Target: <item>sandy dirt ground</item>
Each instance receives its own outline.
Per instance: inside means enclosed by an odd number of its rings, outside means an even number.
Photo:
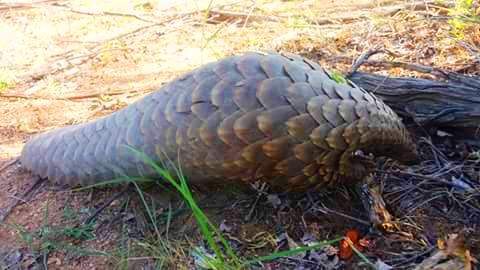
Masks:
[[[375,28],[375,24],[384,19],[374,13],[375,8],[381,10],[395,4],[404,4],[409,1],[272,1],[242,2],[212,1],[211,10],[219,9],[251,15],[248,19],[243,15],[218,16],[216,21],[207,23],[204,11],[209,8],[209,1],[143,1],[139,0],[103,1],[63,1],[45,0],[0,2],[0,80],[8,85],[0,90],[0,207],[4,210],[21,199],[23,193],[32,187],[37,178],[23,170],[18,162],[6,167],[19,156],[25,142],[35,134],[43,131],[96,119],[124,107],[179,75],[207,62],[247,50],[305,49],[291,40],[323,37],[324,42],[337,41],[345,34],[341,24],[322,24],[322,20],[358,15],[367,19],[361,26]],[[42,183],[24,202],[14,208],[4,222],[9,225],[0,226],[0,254],[15,251],[23,255],[22,264],[26,269],[39,259],[33,256],[29,245],[24,231],[38,231],[47,224],[67,226],[69,222],[66,213],[70,209],[82,217],[90,215],[105,200],[120,190],[119,188],[77,192],[58,188],[48,183]],[[68,252],[56,250],[44,262],[51,269],[113,269],[116,261],[106,256],[68,256]],[[113,252],[122,233],[122,226],[97,228],[95,239],[82,242],[82,248]],[[358,55],[363,49],[344,44],[331,52],[341,54]],[[307,225],[323,227],[333,235],[334,229],[318,222]],[[320,20],[319,26],[312,25],[309,19]],[[224,203],[232,199],[228,197],[217,200]],[[243,198],[254,202],[255,195]],[[282,27],[277,27],[279,18],[283,20]],[[241,230],[250,230],[246,224]]]

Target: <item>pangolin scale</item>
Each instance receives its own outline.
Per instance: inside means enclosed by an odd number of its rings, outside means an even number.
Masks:
[[[136,102],[110,115],[92,122],[62,128],[41,134],[28,141],[23,150],[20,159],[23,166],[39,176],[66,185],[87,185],[109,180],[123,175],[155,177],[156,173],[126,146],[139,150],[155,161],[177,160],[188,180],[202,183],[215,179],[225,183],[236,180],[246,182],[261,180],[269,182],[273,187],[291,191],[318,188],[344,181],[358,181],[369,172],[368,167],[354,157],[358,150],[378,156],[389,156],[401,161],[407,161],[415,155],[415,145],[398,116],[378,98],[350,82],[337,83],[328,72],[317,64],[297,55],[269,53],[245,53],[202,66],[174,80]]]

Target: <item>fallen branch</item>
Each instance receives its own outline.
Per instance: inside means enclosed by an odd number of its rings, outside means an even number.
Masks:
[[[55,3],[50,6],[60,8],[70,12],[73,13],[84,15],[97,16],[112,16],[123,17],[132,18],[145,22],[154,23],[158,23],[158,22],[142,16],[140,15],[128,13],[124,13],[107,11],[94,12],[85,10],[79,10],[75,9],[65,4]]]
[[[32,195],[33,195],[34,191],[41,187],[42,184],[46,182],[46,178],[35,177],[37,178],[36,179],[33,185],[18,198],[16,198],[16,201],[8,206],[4,209],[3,213],[0,214],[0,223],[1,225],[10,214],[15,207],[26,202],[31,199]]]
[[[130,187],[131,186],[128,186],[121,191],[115,194],[106,200],[100,207],[95,210],[93,214],[90,215],[86,218],[81,223],[74,227],[77,227],[83,224],[84,225],[90,224],[99,214],[109,206],[116,200],[124,195],[129,191]]]
[[[138,94],[142,94],[150,91],[143,89],[139,89],[137,90],[129,90],[119,91],[101,92],[81,95],[75,95],[63,97],[34,96],[36,95],[31,96],[20,94],[0,94],[0,97],[9,98],[26,99],[49,100],[61,100],[76,101],[86,99],[99,98],[103,96],[114,96],[126,94],[131,94],[133,93]]]
[[[412,121],[421,126],[431,126],[443,128],[452,133],[464,138],[480,138],[480,77],[467,76],[456,73],[432,69],[432,73],[437,73],[443,76],[446,80],[442,81],[417,78],[404,78],[390,77],[373,74],[356,72],[348,78],[365,90],[373,92],[387,103],[394,110],[408,121]],[[407,67],[416,69],[418,71],[423,69],[417,69],[417,65],[407,65]]]
[[[282,19],[282,17],[275,16],[257,15],[249,13],[244,13],[231,11],[221,10],[209,10],[208,13],[208,18],[207,22],[214,23],[220,23],[226,21],[231,21],[236,20],[237,22],[246,23],[249,21],[263,21],[280,22]]]
[[[373,7],[368,7],[369,14],[374,14],[377,16],[392,16],[401,11],[405,10],[418,11],[423,10],[427,10],[431,8],[442,8],[449,7],[452,5],[447,3],[443,6],[442,6],[437,3],[439,1],[415,1],[410,3],[387,6],[377,8]],[[343,23],[341,24],[351,23],[358,20],[362,19],[366,19],[371,18],[367,15],[361,14],[353,14],[351,15],[341,16],[330,18],[324,18],[312,21],[311,23],[317,25],[334,24]]]
[[[5,165],[4,163],[0,168],[0,173],[4,170],[18,162],[19,161],[17,158],[6,162],[5,161]]]
[[[55,3],[59,0],[45,0],[43,1],[38,1],[27,3],[0,3],[0,11],[8,11],[16,9],[24,9],[39,8],[44,6],[40,4]]]

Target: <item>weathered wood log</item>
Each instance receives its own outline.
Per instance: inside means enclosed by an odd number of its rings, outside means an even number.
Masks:
[[[355,72],[349,76],[349,79],[366,90],[374,92],[377,96],[385,101],[393,109],[408,122],[427,127],[439,127],[456,135],[476,139],[480,139],[480,77],[476,76],[467,76],[456,73],[445,72],[441,72],[445,80],[434,80],[415,78],[410,78],[388,77],[369,73]]]

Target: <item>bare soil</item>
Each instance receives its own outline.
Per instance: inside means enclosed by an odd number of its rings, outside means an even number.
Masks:
[[[469,48],[480,45],[480,31],[478,27],[464,41],[469,47],[448,39],[448,22],[429,18],[445,15],[445,8],[432,6],[418,10],[410,1],[262,1],[254,5],[248,2],[213,1],[212,10],[226,10],[230,13],[205,16],[209,1],[83,1],[48,1],[0,3],[0,78],[9,86],[0,90],[0,214],[17,202],[36,180],[35,176],[23,170],[18,162],[4,167],[20,155],[24,143],[34,134],[59,127],[93,120],[124,107],[179,75],[207,62],[248,50],[282,50],[301,54],[318,61],[330,68],[348,71],[348,65],[335,61],[336,54],[356,58],[368,48],[380,45],[395,52],[398,60],[413,62],[451,69],[467,68],[476,59]],[[374,262],[376,258],[402,269],[409,269],[430,255],[438,239],[453,233],[465,233],[471,254],[480,254],[478,190],[467,195],[437,184],[421,186],[430,180],[395,173],[396,169],[434,178],[452,180],[452,172],[465,172],[476,188],[479,184],[478,165],[475,161],[459,157],[457,143],[441,139],[433,144],[421,143],[424,163],[410,169],[387,162],[379,162],[380,166],[391,174],[379,174],[380,183],[389,183],[385,189],[387,204],[403,225],[399,233],[388,235],[371,234],[369,227],[348,217],[364,220],[368,219],[358,199],[343,187],[320,194],[273,194],[262,196],[255,205],[257,194],[234,189],[227,192],[196,190],[199,202],[216,224],[222,224],[224,232],[235,244],[240,253],[247,256],[268,254],[280,246],[282,235],[292,239],[282,249],[309,235],[318,240],[327,240],[342,236],[350,229],[358,229],[370,242],[366,254]],[[70,244],[85,250],[103,251],[110,256],[90,256],[66,249],[56,249],[47,256],[41,256],[33,252],[42,242],[28,244],[22,231],[35,232],[46,226],[65,228],[90,216],[107,200],[122,191],[122,187],[78,191],[66,190],[45,182],[14,209],[0,227],[0,262],[10,263],[19,269],[29,269],[37,265],[48,265],[49,269],[113,269],[119,266],[118,248],[141,239],[149,239],[148,219],[134,190],[127,191],[97,216],[92,239],[82,240],[63,237],[42,240]],[[175,195],[156,189],[147,189],[148,196],[158,201],[160,213],[171,208],[180,210],[170,226],[169,236],[177,241],[178,248],[172,255],[170,269],[192,269],[194,262],[185,251],[192,245],[199,245],[201,238],[191,214]],[[318,268],[305,258],[295,257],[264,265],[265,269],[293,269],[300,264],[309,270]],[[144,266],[153,260],[153,255],[132,253],[128,264],[132,270]],[[328,269],[358,269],[362,262],[358,257],[336,263]],[[394,69],[387,71],[394,75],[415,76],[419,74]],[[69,210],[77,215],[76,219],[67,217]],[[429,188],[438,191],[435,196],[426,192]],[[440,154],[443,164],[433,164]],[[433,147],[450,142],[452,147]],[[467,156],[477,149],[467,148]],[[123,203],[131,201],[126,211]],[[407,201],[418,204],[414,209]],[[445,173],[434,174],[437,169]]]

